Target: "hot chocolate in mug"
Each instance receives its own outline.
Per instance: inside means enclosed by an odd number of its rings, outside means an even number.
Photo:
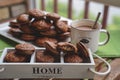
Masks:
[[[102,28],[102,25],[99,23],[96,24],[94,29],[92,28],[95,22],[95,21],[88,19],[83,19],[81,20],[77,20],[72,22],[71,25],[71,43],[75,44],[76,46],[76,43],[81,42],[83,42],[86,46],[86,47],[91,49],[92,52],[96,52],[98,48],[98,46],[105,45],[107,42],[108,44],[109,38],[110,40],[110,35],[108,31],[104,29],[100,29]],[[99,41],[100,37],[100,33],[105,33],[106,37],[104,41],[100,42]]]

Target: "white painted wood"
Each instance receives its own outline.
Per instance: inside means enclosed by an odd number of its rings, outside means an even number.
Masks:
[[[95,65],[91,51],[89,49],[90,62],[88,63],[63,63],[65,62],[59,63],[41,63],[33,62],[36,60],[31,60],[30,62],[26,63],[9,63],[3,62],[4,58],[7,53],[8,50],[12,50],[15,48],[5,48],[1,56],[0,69],[3,69],[4,67],[4,70],[0,72],[0,78],[92,78],[94,77],[94,73],[90,72],[89,69],[90,68],[94,68],[94,64]],[[32,57],[30,58],[33,59],[35,59],[35,57],[33,54],[32,56],[34,56],[34,58]],[[49,71],[47,72],[46,73],[46,68]],[[45,69],[43,70],[41,72],[41,69]],[[36,49],[38,50],[37,47]],[[53,70],[52,72],[50,71]]]

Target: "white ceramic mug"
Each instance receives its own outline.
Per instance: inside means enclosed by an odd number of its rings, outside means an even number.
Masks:
[[[71,25],[71,43],[72,43],[76,45],[76,43],[81,42],[83,42],[87,47],[91,49],[92,52],[96,52],[98,48],[99,45],[104,45],[109,41],[110,37],[110,35],[108,31],[104,29],[101,29],[102,25],[99,23],[96,24],[95,29],[92,28],[95,22],[95,21],[88,19],[83,19],[81,20],[77,20],[72,22]],[[103,42],[99,42],[100,34],[101,32],[106,34],[106,37],[104,41]],[[88,28],[83,29],[81,28],[86,27]]]

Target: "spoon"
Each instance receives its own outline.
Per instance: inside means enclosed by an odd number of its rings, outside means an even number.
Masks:
[[[99,12],[96,19],[94,24],[92,28],[93,29],[97,28],[95,27],[99,18],[101,14],[101,12]]]

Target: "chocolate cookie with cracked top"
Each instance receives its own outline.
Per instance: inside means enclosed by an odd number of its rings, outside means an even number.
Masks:
[[[5,62],[27,62],[27,57],[26,56],[18,55],[17,56],[16,51],[9,51],[6,55],[4,59]]]
[[[56,40],[58,39],[46,37],[42,37],[35,40],[35,45],[42,47],[46,46],[45,45],[45,42],[48,41],[55,43],[59,42]]]
[[[34,53],[35,49],[35,48],[32,44],[26,43],[20,43],[22,44],[17,44],[15,47],[16,52],[17,50],[17,54],[22,55],[32,55]]]
[[[22,14],[17,17],[17,22],[21,24],[25,24],[30,22],[31,19],[30,19],[28,14]]]
[[[37,19],[43,19],[45,14],[44,12],[38,9],[32,9],[31,11],[30,9],[28,13],[30,17]]]
[[[57,21],[55,25],[55,27],[58,32],[59,33],[63,33],[68,31],[69,26],[65,23],[62,21]]]
[[[83,62],[83,59],[76,54],[66,54],[64,57],[64,62],[69,63],[79,63]]]
[[[53,20],[54,21],[58,21],[60,19],[60,15],[59,15],[56,13],[47,13],[46,15],[46,19]]]
[[[50,23],[48,23],[44,20],[36,20],[38,21],[33,21],[32,23],[32,27],[36,29],[34,30],[41,31],[46,31],[50,29],[52,24]]]
[[[53,63],[54,61],[54,57],[51,56],[51,55],[44,51],[39,51],[41,50],[37,51],[36,52],[36,62],[40,62],[49,63]]]
[[[59,52],[57,50],[57,44],[54,43],[49,41],[48,41],[45,42],[45,47],[47,51],[51,53],[53,55],[59,55]]]
[[[77,53],[77,47],[74,45],[70,43],[66,42],[59,42],[57,46],[58,51],[62,51],[66,53]]]

